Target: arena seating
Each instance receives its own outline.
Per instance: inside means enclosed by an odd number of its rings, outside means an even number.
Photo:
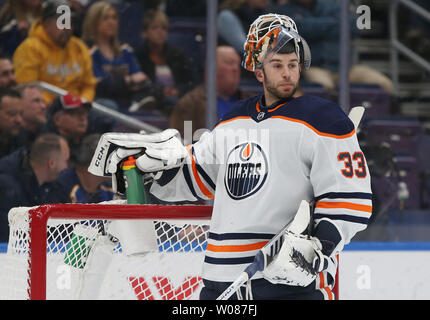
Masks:
[[[362,106],[366,108],[366,110],[364,118],[375,116],[386,116],[390,114],[391,110],[391,96],[381,88],[377,85],[357,84],[351,84],[350,89],[350,103],[351,107],[358,106]]]

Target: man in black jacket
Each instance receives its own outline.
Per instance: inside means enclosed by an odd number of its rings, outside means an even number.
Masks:
[[[0,159],[0,242],[7,242],[9,237],[8,217],[8,213],[11,208],[22,206],[26,207],[50,203],[62,203],[67,202],[66,196],[61,190],[56,181],[61,171],[67,167],[67,163],[69,156],[69,148],[66,140],[61,136],[54,134],[42,134],[35,140],[30,149],[24,147],[19,149],[7,156]]]

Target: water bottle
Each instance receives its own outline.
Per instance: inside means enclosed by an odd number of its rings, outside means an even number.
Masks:
[[[127,204],[147,204],[146,198],[143,181],[142,179],[142,175],[136,167],[136,159],[131,155],[127,160],[125,160],[122,166],[122,169],[124,173],[124,177],[126,190]]]
[[[64,263],[73,267],[80,269],[84,268],[90,251],[98,232],[97,227],[81,224],[75,225],[75,227],[70,239],[64,259]],[[127,160],[125,160],[122,166],[125,181],[127,201],[128,204],[146,204],[146,198],[141,174],[136,167],[136,159],[131,155]],[[135,229],[140,228],[137,232],[144,229],[138,222],[132,221],[124,221],[121,226],[124,230],[125,233],[133,231]]]
[[[154,224],[152,220],[140,219],[142,220],[116,220],[111,225],[110,230],[119,238],[122,252],[128,255],[134,255],[144,253],[151,251],[158,250],[157,239],[157,235],[154,228]],[[131,155],[127,160],[125,160],[122,166],[126,190],[127,204],[147,204],[146,197],[142,175],[136,166],[136,159]]]
[[[89,225],[81,224],[77,224],[74,229],[69,241],[66,253],[64,257],[64,263],[71,266],[75,268],[82,269],[85,267],[88,256],[95,239],[98,232],[98,229],[93,226]]]

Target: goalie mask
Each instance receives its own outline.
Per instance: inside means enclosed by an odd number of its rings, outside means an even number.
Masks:
[[[295,22],[289,16],[274,14],[267,14],[259,17],[254,21],[250,27],[244,46],[244,53],[242,65],[246,70],[253,71],[263,67],[263,61],[268,54],[275,54],[281,50],[290,41],[294,41],[295,52],[299,58],[299,62],[304,65],[305,70],[309,69],[311,62],[311,54],[310,49],[306,41],[299,35]]]

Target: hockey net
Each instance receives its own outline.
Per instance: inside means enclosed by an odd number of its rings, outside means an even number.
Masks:
[[[7,252],[0,262],[0,299],[104,299],[127,300],[131,299],[152,300],[198,299],[202,283],[200,276],[212,207],[200,205],[127,205],[121,201],[102,204],[69,204],[47,205],[30,208],[13,208],[9,214],[10,234]],[[106,231],[114,221],[134,221],[151,221],[156,230],[157,248],[143,253],[125,254],[120,242]]]
[[[69,300],[81,299],[150,300],[191,300],[198,299],[202,283],[200,275],[204,257],[212,207],[201,205],[128,205],[123,201],[112,201],[104,204],[55,204],[29,208],[25,207],[12,209],[9,213],[10,232],[7,253],[0,258],[0,300],[42,299]],[[156,249],[142,253],[130,254],[125,253],[119,240],[109,234],[109,226],[118,221],[126,221],[130,222],[149,221],[153,224],[157,240]],[[338,300],[338,276],[333,292]]]

